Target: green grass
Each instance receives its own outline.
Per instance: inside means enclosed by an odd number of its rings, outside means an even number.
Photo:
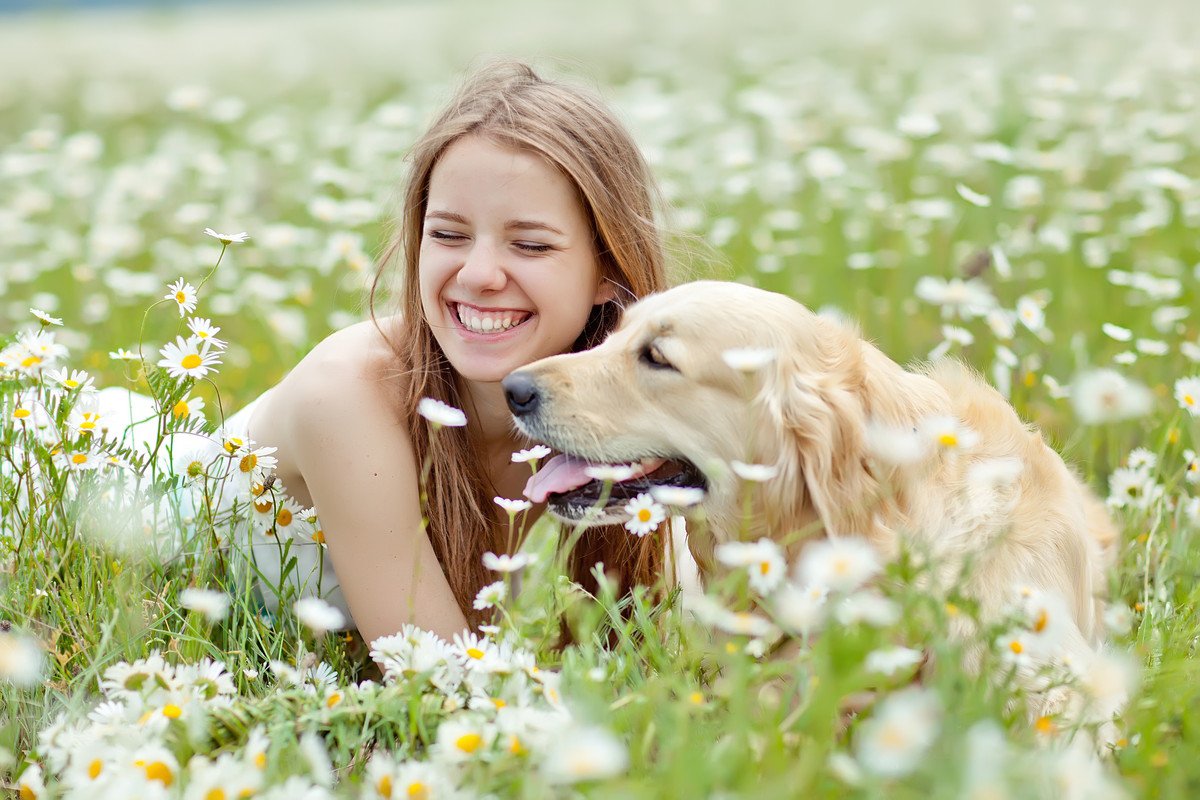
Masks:
[[[387,233],[407,147],[465,69],[484,55],[508,53],[599,86],[648,154],[671,202],[672,250],[680,278],[719,275],[787,293],[813,307],[836,307],[898,362],[922,358],[941,343],[943,323],[969,329],[974,343],[950,350],[1009,389],[1017,412],[1040,427],[1099,494],[1136,447],[1158,456],[1145,478],[1163,493],[1144,510],[1115,510],[1123,534],[1109,598],[1133,612],[1130,631],[1111,638],[1140,665],[1140,685],[1118,722],[1125,745],[1093,762],[1032,726],[987,630],[981,673],[959,667],[964,643],[947,638],[948,615],[972,610],[924,595],[911,562],[890,565],[878,587],[902,612],[886,626],[832,624],[782,659],[747,655],[747,637],[720,633],[681,614],[678,599],[638,598],[622,613],[613,597],[588,598],[562,578],[553,551],[558,531],[540,523],[528,546],[544,555],[504,611],[502,628],[546,670],[558,670],[572,721],[522,756],[497,748],[460,766],[438,764],[439,776],[473,792],[520,796],[760,796],[965,797],[975,781],[1014,796],[1058,796],[1054,774],[1084,797],[1103,793],[1078,784],[1093,774],[1135,796],[1190,797],[1200,783],[1196,600],[1199,565],[1183,451],[1200,449],[1200,425],[1173,398],[1175,381],[1196,374],[1200,256],[1200,66],[1190,49],[1200,31],[1186,4],[1006,7],[981,4],[840,4],[836,10],[754,2],[733,7],[679,1],[649,8],[622,3],[564,14],[558,6],[526,5],[524,15],[476,4],[281,8],[15,19],[1,32],[0,138],[0,342],[33,325],[31,304],[65,319],[66,365],[88,370],[101,386],[127,386],[174,403],[183,388],[106,354],[142,342],[148,360],[185,328],[167,303],[150,309],[178,276],[199,285],[223,249],[200,230],[250,231],[251,241],[230,247],[200,293],[199,317],[211,317],[231,344],[219,374],[194,386],[214,421],[272,385],[326,333],[364,317],[362,290]],[[161,651],[172,664],[222,659],[237,692],[226,708],[201,702],[164,728],[162,740],[178,762],[172,793],[202,779],[183,767],[191,754],[246,753],[247,736],[260,725],[271,743],[261,791],[312,771],[298,743],[302,732],[321,732],[341,780],[334,793],[355,797],[373,781],[365,766],[374,748],[425,762],[442,726],[463,714],[420,678],[347,691],[347,682],[383,678],[361,642],[314,636],[289,612],[263,614],[246,565],[218,542],[240,528],[221,512],[186,521],[168,498],[151,528],[173,542],[169,556],[110,544],[142,527],[137,504],[104,497],[107,483],[70,477],[10,417],[30,375],[1,374],[0,618],[46,649],[46,680],[25,688],[0,682],[0,779],[12,789],[27,758],[46,760],[38,735],[62,710],[75,718],[94,706],[105,669]],[[896,643],[935,652],[938,665],[922,686],[938,707],[935,739],[902,777],[839,778],[877,709],[852,720],[838,712],[841,699],[868,688],[890,697],[909,682],[865,673],[866,654]],[[974,271],[1005,311],[1031,297],[1046,314],[1043,336],[1017,325],[1008,339],[979,318],[960,320],[914,294],[922,276],[948,278]],[[1055,390],[1086,368],[1113,366],[1154,393],[1152,412],[1132,420],[1088,426]],[[583,739],[586,724],[610,730],[630,760],[618,775],[565,788],[552,782],[557,746]],[[310,660],[338,670],[343,700],[282,686],[267,664]],[[181,607],[178,593],[192,585],[229,591],[231,614],[217,624]],[[540,679],[515,673],[488,685],[548,715],[554,704]],[[179,481],[144,463],[127,478],[152,497]],[[711,593],[729,603],[746,603],[745,579],[734,570]],[[552,647],[565,614],[579,643],[559,653]],[[352,258],[326,257],[338,237],[361,237]],[[1012,196],[1025,178],[1040,182],[1039,197]],[[996,247],[1012,272],[977,258]],[[1104,322],[1130,330],[1127,343],[1102,332]],[[991,724],[1008,744],[1008,756],[986,738]],[[924,114],[938,129],[914,131]],[[69,409],[51,408],[61,428]]]

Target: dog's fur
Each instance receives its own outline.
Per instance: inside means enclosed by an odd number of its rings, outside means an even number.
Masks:
[[[1000,615],[1019,584],[1056,595],[1068,605],[1075,625],[1067,649],[1091,648],[1102,638],[1104,571],[1112,557],[1117,534],[1103,506],[1034,429],[1023,423],[1005,399],[968,368],[949,359],[906,371],[842,322],[818,315],[785,296],[731,283],[695,282],[644,299],[628,309],[618,330],[594,350],[544,359],[519,370],[534,381],[539,397],[537,409],[516,421],[524,433],[561,451],[597,462],[630,462],[652,456],[686,460],[700,469],[707,485],[705,508],[717,541],[745,531],[738,479],[727,466],[734,460],[778,466],[778,475],[755,491],[750,536],[770,535],[796,553],[794,532],[821,528],[826,536],[864,535],[885,559],[897,553],[903,539],[930,558],[940,585],[955,584],[979,601],[984,618]],[[930,456],[906,465],[883,456],[881,443],[889,436],[909,436],[931,417],[951,417],[979,435],[971,448],[937,449]],[[775,359],[757,373],[738,372],[723,361],[722,352],[735,348],[770,348]],[[688,544],[702,572],[711,568],[713,540],[693,537]]]

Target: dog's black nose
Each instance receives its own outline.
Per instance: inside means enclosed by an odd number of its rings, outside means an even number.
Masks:
[[[516,416],[524,416],[536,412],[539,404],[539,396],[535,380],[529,375],[518,371],[511,373],[502,380],[502,385],[510,411]]]

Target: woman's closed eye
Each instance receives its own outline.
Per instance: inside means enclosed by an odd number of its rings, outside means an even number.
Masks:
[[[430,238],[442,241],[448,243],[454,243],[463,241],[468,238],[464,235],[442,230],[429,230],[425,234]]]

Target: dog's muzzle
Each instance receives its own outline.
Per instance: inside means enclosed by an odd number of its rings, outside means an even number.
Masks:
[[[507,404],[512,414],[517,417],[522,417],[535,413],[538,409],[540,399],[536,382],[534,378],[526,373],[518,371],[509,374],[501,382],[504,391]]]

